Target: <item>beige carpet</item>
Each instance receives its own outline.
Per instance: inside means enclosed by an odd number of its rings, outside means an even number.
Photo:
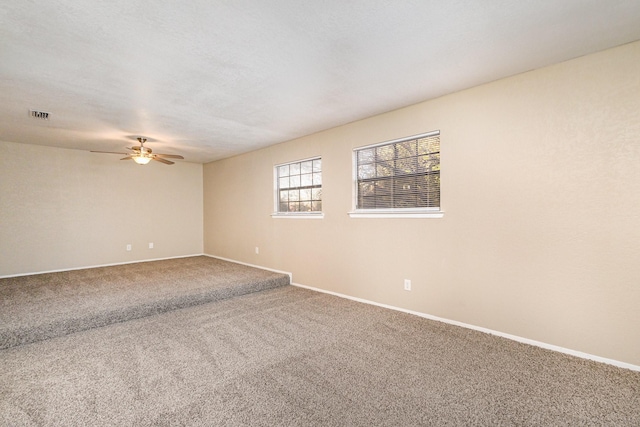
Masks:
[[[473,331],[290,286],[285,286],[98,328],[0,351],[0,426],[428,426],[493,425],[542,426],[583,425],[640,426],[640,373],[576,358]]]
[[[37,341],[138,318],[290,284],[289,275],[262,270],[205,256],[190,257],[35,275],[0,279],[0,349]]]

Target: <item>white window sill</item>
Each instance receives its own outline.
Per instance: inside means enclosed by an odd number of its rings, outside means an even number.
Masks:
[[[386,210],[378,209],[373,209],[369,210],[356,210],[347,213],[352,218],[441,218],[445,215],[443,211],[429,210],[415,210],[407,209],[409,210],[393,209]]]
[[[312,213],[271,213],[271,217],[275,219],[281,219],[285,218],[290,219],[324,219],[324,213],[320,212],[314,212]]]

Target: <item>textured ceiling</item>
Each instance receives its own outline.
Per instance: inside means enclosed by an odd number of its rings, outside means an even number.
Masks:
[[[501,0],[362,1],[238,0],[231,1],[117,0],[102,3],[91,0],[28,1],[0,0],[0,140],[87,150],[121,150],[141,135],[149,138],[153,151],[183,154],[187,161],[207,162],[260,148],[504,77],[640,39],[640,0],[549,0],[523,1]],[[30,109],[51,112],[50,121],[35,120],[28,115]]]

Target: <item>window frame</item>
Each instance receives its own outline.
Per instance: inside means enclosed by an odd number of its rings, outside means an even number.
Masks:
[[[352,218],[443,218],[442,200],[439,207],[423,207],[401,208],[357,208],[358,196],[358,167],[357,156],[359,151],[372,148],[425,138],[427,137],[440,136],[441,134],[440,130],[437,130],[429,132],[400,138],[353,148],[352,153],[352,210],[347,213]]]
[[[309,161],[320,160],[322,163],[322,156],[316,156],[307,158],[280,163],[273,166],[273,211],[270,216],[273,218],[284,218],[307,219],[320,219],[324,218],[324,210],[316,211],[307,211],[285,212],[279,211],[279,189],[280,191],[278,169],[283,166],[301,163]],[[320,190],[324,187],[321,181]],[[322,177],[322,165],[320,172]],[[292,187],[296,189],[301,187]]]

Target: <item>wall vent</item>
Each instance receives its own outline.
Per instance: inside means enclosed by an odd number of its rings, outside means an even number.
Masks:
[[[30,110],[30,115],[33,119],[34,118],[42,120],[49,120],[50,116],[50,113],[48,112],[39,111],[35,110]]]

